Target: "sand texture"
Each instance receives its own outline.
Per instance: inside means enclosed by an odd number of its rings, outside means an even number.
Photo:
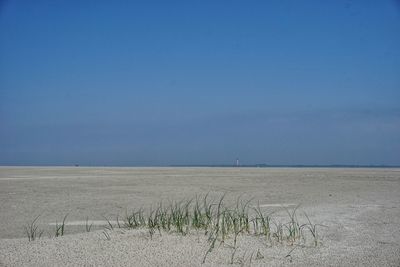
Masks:
[[[400,169],[344,168],[132,168],[0,167],[0,266],[219,266],[223,265],[266,266],[400,266]],[[156,232],[151,239],[147,229],[130,230],[116,228],[112,231],[106,230],[108,238],[104,235],[105,217],[113,221],[128,210],[151,206],[160,201],[188,199],[206,193],[215,198],[225,193],[227,204],[234,203],[238,196],[258,202],[262,210],[274,212],[277,220],[284,220],[285,210],[301,205],[297,213],[303,221],[305,211],[313,222],[327,226],[320,228],[319,243],[316,247],[310,244],[295,247],[288,244],[270,243],[260,236],[239,235],[236,250],[233,255],[232,238],[227,239],[224,243],[218,243],[202,265],[205,254],[210,247],[205,233],[192,231],[185,237],[177,233]],[[44,232],[42,238],[29,242],[24,232],[24,226],[39,214],[38,225]],[[54,238],[54,226],[68,213],[65,236]],[[90,233],[85,232],[86,218],[94,224]]]

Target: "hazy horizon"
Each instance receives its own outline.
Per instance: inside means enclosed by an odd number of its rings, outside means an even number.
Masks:
[[[243,164],[296,165],[400,165],[400,6],[397,1],[341,1],[325,2],[311,1],[225,2],[211,1],[189,2],[181,1],[170,3],[161,1],[131,2],[33,1],[20,0],[0,2],[0,165],[164,166],[175,165],[217,165],[234,164],[236,157]]]

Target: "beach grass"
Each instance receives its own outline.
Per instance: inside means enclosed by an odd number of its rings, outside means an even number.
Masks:
[[[37,224],[37,220],[39,219],[40,215],[38,215],[29,223],[24,227],[26,235],[27,235],[29,241],[33,241],[41,237],[44,232],[44,230],[39,229],[39,227]]]
[[[319,241],[318,229],[324,225],[313,223],[308,215],[298,216],[299,205],[291,209],[283,207],[278,211],[266,211],[258,202],[255,206],[253,199],[244,200],[238,197],[235,205],[226,205],[225,200],[225,194],[215,199],[210,198],[209,193],[202,196],[197,195],[192,198],[179,201],[158,202],[147,209],[141,208],[128,211],[121,218],[118,214],[115,222],[104,216],[103,217],[106,223],[103,233],[106,240],[111,240],[110,232],[116,228],[133,229],[146,229],[151,240],[155,234],[177,234],[185,236],[192,232],[198,234],[202,232],[208,239],[208,248],[205,252],[202,262],[205,263],[208,256],[214,249],[218,243],[230,247],[232,251],[229,263],[251,261],[262,257],[259,251],[247,255],[237,255],[238,241],[239,236],[244,235],[259,237],[270,246],[275,244],[292,246],[293,250],[298,246],[310,245],[317,246]],[[37,225],[38,216],[24,228],[29,241],[33,241],[41,236],[43,232]],[[66,221],[68,214],[65,214],[61,224],[56,223],[55,237],[64,236]],[[85,231],[90,233],[92,226],[86,216]],[[280,210],[280,216],[276,215]]]
[[[67,213],[63,218],[61,225],[60,223],[59,225],[57,221],[56,220],[55,229],[55,237],[63,236],[65,232],[65,228],[66,220],[69,214]]]

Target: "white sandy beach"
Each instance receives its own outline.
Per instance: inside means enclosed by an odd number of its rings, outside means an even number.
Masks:
[[[317,247],[309,246],[294,247],[287,244],[270,246],[260,237],[244,235],[239,236],[237,249],[232,259],[235,265],[270,266],[292,265],[297,266],[400,266],[400,169],[338,168],[132,168],[0,167],[0,266],[199,266],[209,246],[205,234],[193,232],[186,236],[173,233],[155,233],[152,240],[146,230],[135,230],[117,229],[109,232],[109,241],[103,233],[104,217],[115,220],[117,214],[123,214],[128,209],[147,207],[160,201],[187,199],[209,192],[212,197],[227,193],[226,202],[233,202],[237,197],[252,198],[265,210],[276,211],[278,216],[283,209],[300,205],[299,211],[307,213],[313,222],[327,226],[320,229],[320,242]],[[230,265],[232,253],[231,240],[227,240],[224,244],[218,244],[206,259],[205,266]],[[39,214],[38,224],[44,231],[43,238],[30,242],[25,235],[23,226]],[[67,212],[66,236],[49,238],[53,230],[55,222],[59,222]],[[94,223],[93,230],[85,234],[85,218]],[[290,257],[286,257],[291,250]]]

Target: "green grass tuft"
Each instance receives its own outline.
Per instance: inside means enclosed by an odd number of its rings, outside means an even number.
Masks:
[[[37,217],[36,217],[29,223],[24,227],[26,235],[27,235],[29,241],[33,241],[37,239],[41,238],[42,235],[44,231],[38,228],[37,221],[40,216],[39,214]]]

